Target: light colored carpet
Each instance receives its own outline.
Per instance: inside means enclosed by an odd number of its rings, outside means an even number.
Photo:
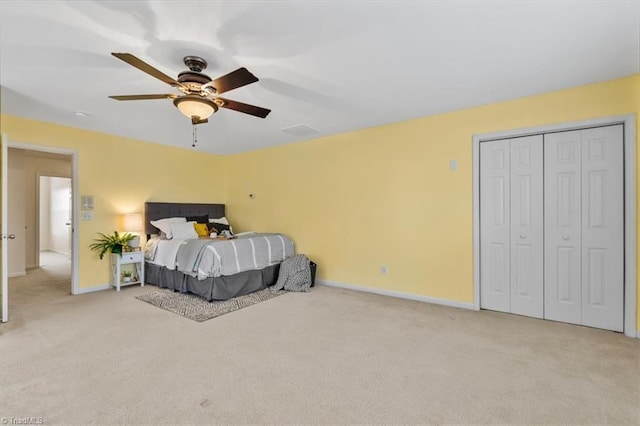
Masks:
[[[273,291],[269,289],[265,289],[237,297],[227,300],[210,302],[203,298],[193,294],[175,292],[168,289],[158,289],[157,291],[149,292],[136,296],[137,299],[148,303],[157,307],[195,321],[202,322],[270,299],[286,293],[286,291]]]
[[[38,281],[57,280],[55,273],[37,270],[24,277],[11,280],[11,322],[0,326],[0,416],[17,418],[42,416],[46,424],[431,424],[640,424],[640,341],[610,332],[484,311],[476,312],[318,286],[309,293],[292,293],[201,323],[189,321],[133,298],[156,287],[126,287],[119,293],[112,290],[78,296],[66,296],[69,290]]]

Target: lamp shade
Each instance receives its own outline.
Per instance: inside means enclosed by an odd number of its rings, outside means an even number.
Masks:
[[[187,96],[178,97],[174,100],[174,104],[183,114],[189,118],[196,118],[202,120],[206,119],[217,111],[218,107],[214,102],[208,99],[197,96]]]
[[[124,215],[124,231],[129,232],[139,232],[143,230],[143,221],[141,213],[131,213]]]
[[[139,234],[143,229],[143,218],[141,213],[132,213],[128,214],[125,214],[123,218],[123,227],[125,232],[131,233],[135,235],[135,238],[130,241],[128,245],[133,248],[139,247],[140,243],[140,238]]]

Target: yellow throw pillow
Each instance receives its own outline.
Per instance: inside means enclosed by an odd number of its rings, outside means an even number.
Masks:
[[[199,237],[208,236],[209,236],[209,233],[208,228],[206,223],[195,223],[194,226],[197,233]]]

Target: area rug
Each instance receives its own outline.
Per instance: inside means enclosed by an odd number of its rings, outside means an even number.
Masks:
[[[269,289],[265,289],[224,301],[217,301],[209,302],[203,298],[192,294],[175,292],[169,289],[160,289],[155,291],[138,296],[136,298],[152,305],[195,321],[202,322],[276,297],[288,292],[285,291],[272,291]]]

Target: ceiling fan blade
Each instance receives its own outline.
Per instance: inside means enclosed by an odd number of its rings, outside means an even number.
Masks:
[[[177,97],[177,95],[171,94],[150,94],[148,95],[119,95],[109,96],[109,98],[121,101],[140,100],[165,99],[173,99]]]
[[[216,99],[224,102],[221,107],[241,112],[258,117],[262,118],[266,118],[271,111],[271,110],[248,104],[223,98],[216,98]]]
[[[172,78],[138,58],[128,53],[116,53],[112,52],[112,55],[119,59],[162,81],[172,86],[177,87],[182,85]]]
[[[245,68],[242,67],[208,83],[204,86],[213,86],[216,90],[216,94],[220,94],[258,81],[260,80]]]

